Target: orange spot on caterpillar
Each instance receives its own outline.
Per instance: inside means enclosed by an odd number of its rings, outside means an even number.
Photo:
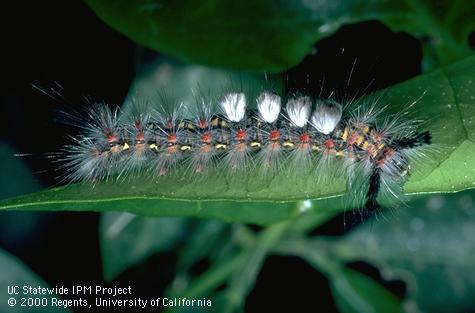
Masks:
[[[113,145],[110,150],[113,153],[118,153],[122,151],[121,146],[119,145]]]
[[[178,152],[177,147],[175,146],[170,146],[166,148],[167,152],[170,154],[174,154]]]

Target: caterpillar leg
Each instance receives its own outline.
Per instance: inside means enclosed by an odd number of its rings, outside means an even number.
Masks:
[[[381,169],[377,167],[374,167],[370,177],[369,180],[369,186],[368,190],[366,194],[366,201],[364,207],[368,210],[372,212],[379,210],[381,207],[377,200],[378,195],[381,185]]]
[[[380,210],[381,206],[377,199],[380,193],[394,196],[392,197],[399,200],[403,193],[403,185],[408,176],[409,162],[407,153],[407,149],[412,149],[431,144],[432,137],[430,133],[426,131],[410,137],[400,139],[394,142],[392,146],[382,150],[380,155],[375,161],[369,180],[369,186],[366,195],[365,209],[372,211]]]

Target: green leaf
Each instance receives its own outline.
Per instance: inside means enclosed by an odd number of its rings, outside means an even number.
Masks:
[[[230,0],[186,1],[145,0],[132,1],[85,0],[104,22],[142,45],[176,57],[187,62],[230,67],[241,69],[276,71],[285,69],[300,62],[312,49],[316,41],[331,34],[344,23],[358,22],[372,19],[381,20],[394,30],[431,36],[431,49],[435,51],[435,60],[445,64],[469,54],[468,34],[475,29],[474,15],[475,6],[474,2],[459,0],[452,1],[408,0],[370,1],[360,0],[334,1],[330,0],[310,1],[274,1],[268,0],[254,1],[250,0],[234,1]]]
[[[300,215],[303,211],[341,210],[350,205],[336,198],[347,191],[344,177],[337,178],[327,184],[317,182],[312,172],[306,176],[290,177],[283,171],[271,180],[262,179],[252,173],[230,177],[216,173],[209,176],[190,178],[179,173],[155,180],[138,176],[125,181],[102,181],[92,186],[86,183],[69,185],[11,199],[0,201],[0,209],[45,210],[58,210],[127,211],[137,214],[152,216],[188,216],[220,219],[228,221],[268,224]],[[411,117],[427,121],[425,127],[433,133],[435,152],[430,154],[429,159],[418,164],[412,164],[413,173],[405,187],[407,193],[444,192],[453,192],[475,187],[475,121],[475,58],[471,57],[453,65],[397,85],[386,90],[379,103],[387,106],[390,112],[402,111],[412,102],[416,102]],[[375,96],[370,95],[360,101],[374,102]],[[311,201],[305,199],[322,200]]]
[[[299,209],[297,203],[289,202],[282,203],[211,200],[207,201],[190,201],[164,198],[163,196],[157,196],[155,191],[160,189],[150,184],[151,190],[147,193],[138,192],[131,189],[123,189],[114,184],[100,184],[93,188],[87,184],[76,184],[57,188],[12,199],[1,201],[2,209],[53,211],[69,210],[74,211],[126,211],[145,216],[189,216],[203,218],[212,218],[219,219],[229,222],[240,222],[260,224],[264,225],[291,218],[299,214]]]
[[[401,279],[407,283],[407,293],[406,306],[414,312],[469,312],[475,309],[475,231],[475,191],[467,191],[456,195],[435,196],[418,200],[410,204],[410,209],[398,213],[394,216],[389,216],[387,221],[367,222],[332,246],[327,246],[335,258],[347,261],[363,260],[377,266],[386,279]]]
[[[393,88],[389,88],[385,102],[389,103],[389,111],[395,111],[404,109],[404,103],[407,105],[421,97],[413,109],[415,113],[410,115],[427,123],[425,127],[432,132],[434,152],[429,153],[429,159],[418,165],[405,187],[406,192],[410,193],[433,192],[455,192],[475,187],[475,57],[471,57],[460,62],[398,85]]]
[[[402,308],[401,301],[395,296],[368,276],[344,267],[340,260],[331,254],[332,248],[332,240],[326,240],[319,237],[313,240],[309,240],[297,236],[296,238],[286,239],[280,242],[275,248],[273,252],[278,254],[296,256],[300,257],[314,267],[328,278],[337,306],[342,313],[367,313],[390,312],[402,312]]]
[[[153,254],[166,251],[172,248],[184,234],[184,228],[187,224],[187,220],[180,218],[146,218],[128,213],[111,212],[107,212],[101,215],[100,228],[99,227],[101,252],[105,279],[109,281],[113,279],[119,274],[126,269],[137,264]]]
[[[175,290],[171,290],[171,294],[170,297],[179,297],[198,298],[210,294],[214,290],[227,281],[233,273],[240,270],[245,265],[248,258],[248,254],[245,250],[244,252],[238,253],[223,260],[220,260],[212,265],[209,270],[197,277],[184,289],[179,290],[179,293],[175,294]]]
[[[266,258],[285,234],[289,226],[289,222],[282,222],[268,227],[260,233],[254,248],[248,251],[247,259],[241,267],[235,271],[229,280],[226,292],[227,303],[220,311],[224,313],[230,313],[243,310],[246,298],[251,291],[254,285],[260,270]]]
[[[178,271],[187,271],[192,266],[194,262],[211,255],[217,250],[221,250],[223,248],[221,243],[222,239],[228,242],[230,235],[225,231],[229,229],[229,224],[226,224],[219,221],[209,220],[201,220],[196,223],[183,248],[179,254],[177,265]]]
[[[337,306],[342,313],[373,313],[382,312],[393,313],[402,312],[402,308],[401,301],[395,296],[369,277],[356,271],[349,269],[343,269],[336,275],[331,277],[331,287]]]
[[[234,252],[226,247],[232,246],[233,236],[235,235],[230,231],[233,225],[214,220],[196,220],[189,233],[186,241],[179,251],[176,267],[176,274],[173,281],[166,290],[166,295],[183,295],[188,288],[192,279],[190,272],[190,268],[199,261],[208,260],[214,264],[218,262],[216,259],[222,257],[227,260]]]
[[[60,306],[55,306],[51,304],[53,298],[60,298],[50,295],[50,294],[37,296],[40,298],[47,298],[48,302],[46,307],[25,307],[21,305],[22,290],[23,286],[30,286],[34,288],[40,287],[49,288],[47,284],[18,259],[7,252],[0,249],[0,291],[0,311],[3,312],[15,313],[32,312],[41,312],[45,311],[52,312],[71,312],[70,310]],[[8,294],[7,290],[8,286],[18,286],[20,287],[18,295],[12,294]],[[7,301],[11,298],[15,299],[17,305],[13,306],[9,306]]]
[[[218,293],[220,300],[218,305],[213,302],[213,312],[232,312],[241,311],[244,307],[247,295],[252,289],[261,267],[266,258],[274,247],[287,232],[292,222],[283,222],[272,225],[266,228],[244,249],[235,250],[226,256],[215,261],[205,273],[201,274],[181,289],[177,288],[171,291],[171,297],[186,297],[190,298],[207,296],[213,294],[218,287],[226,283],[226,288]]]

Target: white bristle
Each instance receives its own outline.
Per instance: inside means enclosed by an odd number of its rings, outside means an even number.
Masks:
[[[278,118],[280,113],[281,107],[281,99],[278,95],[267,92],[263,92],[257,99],[257,105],[260,117],[267,123],[271,123],[275,122]]]
[[[314,127],[320,132],[327,135],[331,133],[335,128],[339,122],[341,118],[342,114],[342,110],[341,106],[337,103],[331,102],[327,102],[319,101],[315,110],[312,115],[310,123]]]
[[[221,108],[225,113],[230,122],[239,122],[244,118],[246,110],[246,99],[244,93],[231,93],[226,95],[220,103]]]
[[[288,115],[290,120],[294,126],[300,127],[304,127],[307,123],[310,116],[311,110],[311,105],[312,105],[310,97],[300,97],[295,99],[291,99],[287,102],[286,109]]]

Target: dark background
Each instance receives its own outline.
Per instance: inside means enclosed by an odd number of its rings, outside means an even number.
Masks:
[[[14,175],[3,178],[4,189],[0,194],[3,198],[58,184],[61,173],[57,171],[48,156],[64,144],[68,134],[74,134],[77,130],[61,122],[60,111],[79,108],[88,105],[83,96],[113,104],[121,104],[135,75],[137,46],[126,38],[103,24],[82,1],[33,1],[4,4],[1,10],[10,17],[2,20],[2,64],[0,142],[8,144],[14,152],[32,154],[20,158],[27,164],[37,183],[37,187],[27,187],[15,182],[20,179]],[[419,40],[402,33],[393,33],[377,21],[342,27],[336,35],[316,43],[315,51],[300,64],[286,72],[287,92],[304,91],[308,93],[328,95],[330,91],[335,91],[338,97],[352,97],[391,85],[421,73],[422,50]],[[50,285],[103,284],[98,241],[98,213],[53,213],[1,212],[0,217],[0,246],[21,259]],[[327,307],[326,312],[336,311],[325,277],[297,258],[271,257],[266,262],[247,304],[248,311],[287,307],[297,311],[312,311]],[[125,272],[113,284],[133,284],[136,296],[158,296],[173,277],[174,255],[156,255],[139,266]],[[339,216],[316,230],[314,234],[340,235],[361,221],[361,217],[346,213],[346,229],[343,225],[343,216]],[[64,99],[58,96],[54,99],[33,88],[32,83],[47,90],[52,86],[58,89],[56,82],[65,88],[61,93]],[[383,282],[400,297],[404,295],[404,284],[397,282]],[[379,279],[378,271],[362,263],[352,266]],[[2,159],[2,174],[8,172]],[[313,86],[323,86],[323,91]]]

